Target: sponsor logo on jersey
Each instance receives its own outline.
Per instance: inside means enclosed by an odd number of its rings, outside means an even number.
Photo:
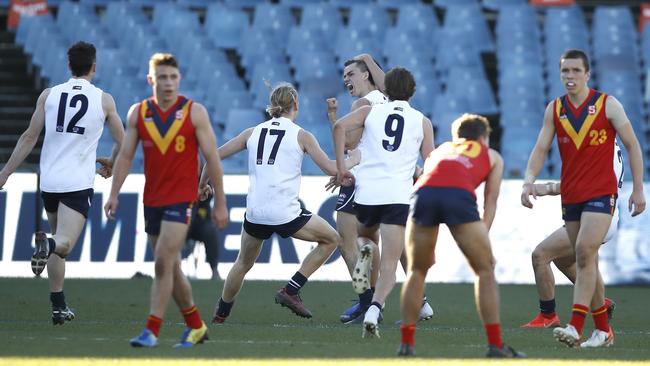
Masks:
[[[183,118],[183,111],[184,110],[180,109],[178,110],[177,110],[175,115],[175,119],[180,120],[184,119]]]
[[[82,86],[78,85],[76,85],[71,88],[74,90],[82,90]]]
[[[591,115],[596,114],[597,110],[595,105],[589,105],[588,108],[588,114],[590,114]]]

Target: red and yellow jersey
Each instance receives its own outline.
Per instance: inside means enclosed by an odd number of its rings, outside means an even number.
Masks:
[[[190,113],[193,102],[185,97],[179,96],[175,104],[166,111],[162,111],[152,98],[146,99],[140,103],[137,124],[138,135],[141,141],[144,155],[145,186],[144,191],[144,206],[158,207],[185,202],[192,202],[196,200],[198,187],[198,145]]]
[[[489,148],[485,145],[477,141],[461,139],[453,142],[445,142],[433,151],[426,160],[423,174],[418,180],[415,185],[416,189],[423,186],[459,188],[466,190],[475,195],[475,190],[482,182],[486,180],[490,170]]]
[[[617,179],[613,165],[614,147],[616,132],[606,115],[606,106],[607,94],[591,89],[585,101],[577,108],[572,105],[566,95],[555,100],[553,120],[556,131],[559,150],[562,162],[561,179],[561,200],[563,204],[580,203],[599,196],[608,195],[613,195],[617,193]]]

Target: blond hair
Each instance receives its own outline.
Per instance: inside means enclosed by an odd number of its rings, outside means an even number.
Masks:
[[[269,99],[270,105],[266,107],[266,112],[272,117],[276,118],[290,112],[297,104],[298,94],[295,88],[291,83],[283,82],[276,85],[271,92]]]
[[[478,140],[480,136],[489,137],[491,129],[488,119],[486,117],[474,114],[465,113],[454,121],[451,126],[452,130],[452,135],[454,139],[463,138],[470,140]]]
[[[157,52],[159,53],[154,53],[151,57],[149,61],[149,73],[152,74],[156,67],[161,65],[170,66],[178,68],[178,63],[175,57],[170,53],[163,53]]]

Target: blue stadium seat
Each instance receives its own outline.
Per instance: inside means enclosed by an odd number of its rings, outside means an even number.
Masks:
[[[206,99],[206,104],[209,104],[213,113],[213,122],[220,122],[225,124],[228,114],[231,109],[248,109],[252,107],[252,99],[249,93],[245,91],[230,91],[226,90],[216,95],[208,95]]]
[[[264,122],[266,119],[264,115],[259,110],[253,109],[230,109],[226,120],[226,124],[223,137],[225,141],[229,140],[241,133],[244,129],[255,126],[260,123]]]
[[[300,25],[303,29],[316,28],[321,30],[326,34],[330,34],[337,31],[339,28],[343,27],[343,20],[337,8],[333,4],[321,2],[322,3],[308,4],[303,6]],[[333,45],[334,41],[330,41],[330,45]]]
[[[99,21],[95,13],[94,6],[87,3],[80,3],[69,1],[63,1],[59,6],[56,22],[60,27],[65,27],[73,25],[81,18],[87,18],[87,19],[99,22]]]
[[[252,7],[263,3],[267,1],[268,0],[224,0],[224,3],[232,7]]]
[[[336,97],[337,101],[337,119],[345,115],[350,112],[353,103],[356,98],[353,98],[348,91],[343,91],[338,93]]]
[[[483,6],[488,9],[492,10],[503,11],[503,8],[515,5],[524,5],[528,3],[528,1],[526,0],[483,0]]]
[[[498,110],[494,94],[490,85],[486,78],[472,78],[468,80],[462,81],[449,77],[447,85],[447,94],[466,98],[469,104],[468,112],[487,115],[496,114]]]
[[[255,7],[255,12],[252,27],[256,29],[273,32],[277,33],[281,38],[286,38],[289,30],[296,22],[289,7],[282,4],[261,3]],[[279,46],[282,44],[278,44],[275,46]]]
[[[327,109],[326,98],[320,94],[307,91],[300,90],[299,97],[299,121],[305,128],[310,129],[317,125],[328,125],[329,123],[327,117]]]
[[[480,5],[476,4],[460,5],[458,4],[453,6],[448,6],[445,16],[444,27],[445,33],[443,36],[452,37],[456,35],[465,38],[465,42],[480,51],[490,52],[494,52],[494,43],[486,20],[481,9]]]
[[[378,5],[384,8],[391,9],[396,9],[400,11],[406,6],[415,5],[420,4],[420,0],[376,0]]]
[[[217,3],[209,6],[206,15],[204,26],[205,33],[214,43],[217,47],[231,49],[235,48],[239,45],[242,35],[249,27],[249,22],[248,17],[245,12],[239,9],[232,9]]]
[[[270,63],[268,64],[257,64],[255,65],[250,78],[250,84],[249,93],[254,97],[253,106],[257,108],[263,109],[269,104],[269,86],[266,85],[265,80],[269,83],[271,88],[280,82],[286,82],[293,83],[287,63]]]
[[[17,44],[24,46],[30,33],[38,29],[41,29],[46,27],[50,28],[55,26],[54,18],[52,17],[51,12],[43,15],[37,16],[22,16],[20,22],[16,31],[16,36],[15,40]]]
[[[372,4],[373,0],[328,0],[331,4],[341,8],[346,8],[348,9],[353,6],[357,5]]]
[[[468,5],[474,5],[474,4],[478,5],[478,0],[434,0],[434,5],[438,7],[444,8],[456,6],[461,5],[459,6]]]
[[[369,31],[376,38],[383,38],[386,31],[390,26],[390,21],[386,10],[378,6],[374,6],[370,4],[353,5],[350,10],[350,15],[348,23],[348,29],[364,30]]]
[[[360,30],[343,27],[338,30],[334,51],[339,60],[343,61],[354,57],[362,53],[367,53],[373,55],[381,55],[380,46],[381,38],[367,30]]]
[[[426,38],[425,35],[430,34],[414,29],[399,29],[397,28],[386,33],[383,50],[384,50],[384,56],[389,60],[394,61],[396,58],[405,59],[404,55],[415,56],[424,60],[417,60],[412,62],[429,62],[435,58],[435,44],[432,38]]]
[[[176,0],[177,4],[178,4],[185,7],[192,8],[205,9],[209,6],[215,2],[212,0]]]
[[[290,29],[289,34],[286,51],[290,58],[294,58],[296,54],[304,52],[308,52],[308,53],[321,51],[322,49],[329,50],[329,46],[331,42],[327,39],[327,35],[319,28],[305,28],[301,26],[295,26]]]

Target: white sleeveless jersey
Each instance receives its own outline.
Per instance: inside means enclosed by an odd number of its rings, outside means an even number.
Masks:
[[[365,99],[369,102],[371,106],[379,104],[384,104],[388,102],[388,100],[384,94],[381,91],[377,90],[373,90],[367,94],[363,97],[360,99]]]
[[[615,140],[614,151],[614,167],[615,173],[618,178],[618,184],[619,192],[622,187],[624,175],[624,165],[623,156],[620,147]],[[605,243],[613,238],[617,231],[619,219],[619,210],[615,208],[614,212],[609,229],[603,241]]]
[[[356,181],[355,203],[367,205],[398,204],[408,204],[413,183],[412,179],[424,136],[422,126],[423,114],[410,106],[407,101],[392,101],[385,104],[374,105],[366,118],[362,135],[359,145],[362,158],[354,173]]]
[[[71,192],[93,188],[96,168],[96,151],[98,143],[103,131],[104,123],[106,118],[102,106],[102,90],[96,87],[84,79],[71,78],[68,82],[52,87],[44,105],[45,115],[45,135],[40,158],[40,187],[43,192],[58,193]]]
[[[270,225],[278,225],[288,223],[300,215],[299,193],[301,180],[301,169],[304,152],[298,143],[298,134],[301,128],[287,118],[282,117],[271,119],[256,126],[247,142],[249,179],[250,183],[247,199],[246,218],[251,223]]]

